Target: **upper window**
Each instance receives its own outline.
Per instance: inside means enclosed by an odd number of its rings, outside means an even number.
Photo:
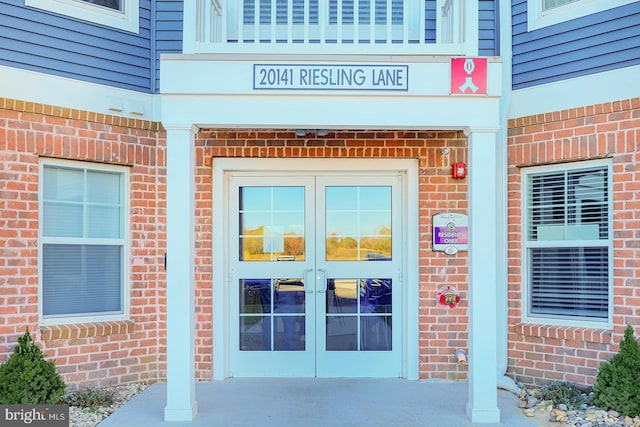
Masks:
[[[616,7],[631,3],[638,0],[608,0],[604,1],[592,0],[527,0],[528,14],[528,30],[530,31],[570,20]]]
[[[91,321],[124,319],[126,311],[126,223],[125,216],[127,201],[125,196],[127,184],[126,170],[118,167],[92,166],[71,162],[47,160],[41,164],[40,209],[40,313],[44,323],[84,321],[89,317]]]
[[[136,33],[139,31],[139,0],[25,0],[25,5],[57,13],[79,19],[91,22]]]
[[[610,163],[605,161],[597,161],[558,166],[551,166],[527,169],[523,174],[523,183],[525,203],[523,252],[527,287],[526,297],[527,305],[525,313],[527,318],[563,325],[572,325],[590,323],[610,323],[612,294],[611,290],[612,248],[610,186]]]

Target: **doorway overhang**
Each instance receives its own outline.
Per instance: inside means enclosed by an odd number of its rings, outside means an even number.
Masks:
[[[193,177],[193,146],[196,128],[332,129],[384,129],[465,130],[469,139],[469,177],[470,189],[469,218],[469,279],[470,297],[469,316],[470,346],[468,414],[473,423],[499,423],[500,412],[497,406],[497,348],[495,332],[498,319],[496,303],[497,285],[497,204],[496,197],[499,168],[497,164],[499,144],[501,80],[502,66],[500,58],[488,58],[486,95],[450,95],[450,57],[351,56],[347,57],[282,57],[270,55],[163,55],[161,59],[162,78],[162,122],[167,131],[167,158],[177,155],[180,161],[168,162],[167,194],[183,193],[184,177]],[[257,63],[287,64],[287,61],[298,64],[304,62],[398,64],[407,66],[409,83],[406,91],[258,90],[254,89],[253,65]],[[194,322],[168,315],[167,324],[167,407],[164,419],[191,420],[197,411],[194,393],[193,360],[184,360],[184,344],[185,337],[193,336]],[[172,206],[169,198],[167,209],[167,259],[182,259],[184,245],[194,247],[193,233],[171,233],[171,228],[184,230],[184,224],[193,222],[193,210],[184,208],[193,205],[194,194],[190,193],[190,202]],[[193,310],[193,269],[183,269],[167,278],[167,313]],[[171,176],[183,176],[173,183]],[[175,294],[183,298],[169,298]]]
[[[161,61],[163,77],[161,86],[163,124],[194,124],[200,127],[235,128],[356,129],[434,129],[497,128],[499,124],[499,104],[501,93],[502,62],[500,57],[487,58],[487,95],[450,95],[451,64],[450,57],[342,56],[210,55],[163,55]],[[356,64],[367,66],[393,66],[406,67],[406,88],[400,90],[260,89],[254,88],[254,67],[257,63],[283,67],[305,64],[312,65],[325,64],[346,67]]]

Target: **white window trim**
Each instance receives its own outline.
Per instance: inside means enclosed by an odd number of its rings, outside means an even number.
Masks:
[[[42,206],[44,186],[39,184],[38,197],[38,218],[39,222],[38,237],[38,313],[39,325],[54,325],[129,320],[130,306],[130,280],[129,273],[130,269],[129,210],[130,203],[129,192],[130,184],[129,169],[121,166],[100,164],[49,158],[41,160],[39,167],[39,182],[42,184],[45,166],[59,166],[83,170],[108,171],[122,174],[124,191],[123,198],[124,205],[123,210],[123,236],[122,240],[123,250],[122,275],[122,312],[111,314],[90,314],[82,316],[52,316],[45,318],[43,312],[43,286],[42,281],[43,273],[42,269],[43,263],[43,245],[47,239],[43,239],[43,216],[44,210]]]
[[[527,0],[527,17],[528,31],[531,31],[560,23],[620,6],[635,2],[636,0],[608,0],[604,1],[596,0],[582,0],[573,2],[559,7],[544,11],[543,8],[543,0]]]
[[[124,11],[117,11],[78,0],[25,0],[25,5],[36,8],[107,26],[135,33],[139,33],[139,0],[124,0]]]
[[[593,160],[533,167],[522,169],[521,180],[521,192],[522,198],[521,209],[521,265],[522,303],[521,312],[523,323],[540,324],[570,327],[602,328],[609,329],[613,327],[613,272],[614,262],[613,251],[613,173],[612,162],[608,159],[602,160]],[[530,304],[529,291],[530,283],[529,276],[528,253],[530,247],[536,247],[528,242],[527,235],[527,225],[528,215],[526,211],[528,204],[527,181],[530,174],[548,173],[596,167],[604,167],[608,167],[608,223],[610,227],[608,237],[608,319],[590,321],[556,317],[551,315],[533,315],[529,313]]]

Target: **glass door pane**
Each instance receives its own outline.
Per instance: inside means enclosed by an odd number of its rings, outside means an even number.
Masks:
[[[332,186],[325,189],[325,223],[326,261],[347,261],[391,259],[391,250],[392,246],[391,235],[391,186]]]
[[[305,227],[304,206],[304,187],[246,186],[239,189],[239,220],[240,226],[239,237],[239,261],[263,261],[286,260],[301,261],[305,259],[304,242]]]
[[[230,177],[229,224],[230,261],[232,276],[229,283],[230,307],[230,373],[234,376],[315,376],[315,305],[313,264],[307,255],[315,236],[307,237],[308,230],[313,228],[314,219],[313,198],[313,178],[299,178],[291,185],[292,179],[284,177],[257,177],[248,175]]]
[[[393,330],[402,326],[401,307],[402,288],[398,275],[401,268],[398,255],[401,232],[400,219],[401,215],[400,180],[394,175],[349,177],[318,177],[318,211],[316,268],[325,284],[326,294],[316,302],[317,322],[317,376],[402,376],[402,334]]]

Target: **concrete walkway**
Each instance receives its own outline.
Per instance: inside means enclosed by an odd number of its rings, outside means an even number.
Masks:
[[[153,384],[143,392],[129,401],[101,423],[99,427],[154,427],[159,426],[176,427],[180,426],[201,427],[221,426],[300,427],[385,426],[468,427],[473,425],[466,416],[468,382],[409,381],[402,379],[320,379],[316,378],[274,379],[234,379],[196,384],[196,398],[199,404],[199,413],[191,423],[173,422],[164,422],[163,417],[166,400],[166,383]],[[519,398],[509,391],[498,390],[498,405],[501,411],[501,424],[481,424],[478,426],[537,427],[537,423],[523,415],[517,406]]]

